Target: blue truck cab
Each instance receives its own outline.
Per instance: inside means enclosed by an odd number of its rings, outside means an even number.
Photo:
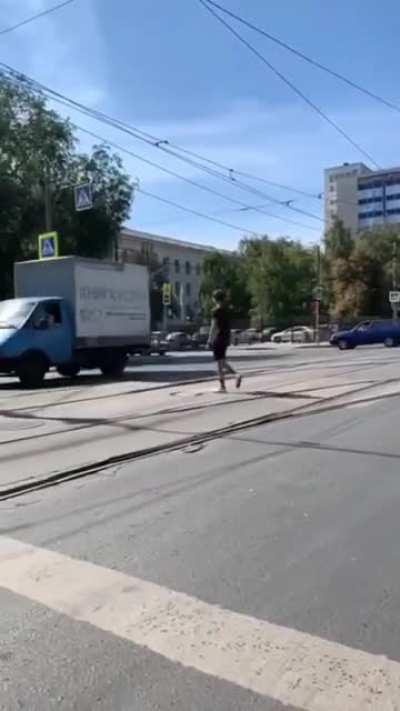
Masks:
[[[0,372],[11,373],[16,373],[22,384],[29,387],[40,383],[50,366],[56,365],[61,373],[64,365],[67,371],[72,361],[72,355],[74,335],[73,319],[67,304],[62,298],[53,297],[21,298],[0,302]]]

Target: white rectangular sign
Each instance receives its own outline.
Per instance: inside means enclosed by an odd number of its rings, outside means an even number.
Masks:
[[[77,264],[75,275],[75,296],[77,336],[89,338],[110,337],[139,337],[148,336],[150,325],[149,295],[148,274],[146,269],[140,266],[126,265],[123,270],[110,267],[100,267],[82,262]]]
[[[393,291],[389,292],[389,300],[391,304],[400,304],[400,291]]]

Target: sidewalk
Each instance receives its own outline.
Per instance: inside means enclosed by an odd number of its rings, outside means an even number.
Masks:
[[[277,344],[269,342],[261,343],[256,343],[246,346],[246,350],[271,350],[273,351],[285,348],[292,349],[315,349],[331,347],[329,341],[324,341],[319,344],[313,343],[281,343]],[[238,346],[239,348],[242,346]]]

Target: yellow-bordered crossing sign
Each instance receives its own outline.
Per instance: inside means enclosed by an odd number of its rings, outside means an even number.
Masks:
[[[57,258],[59,255],[59,240],[57,232],[50,232],[48,233],[40,234],[38,238],[38,255],[40,260],[45,259]]]

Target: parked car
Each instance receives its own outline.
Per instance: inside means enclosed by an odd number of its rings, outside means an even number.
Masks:
[[[310,328],[303,326],[296,326],[273,334],[271,338],[271,342],[276,343],[305,343],[313,341],[313,332]]]
[[[240,337],[241,333],[240,329],[232,329],[231,332],[231,344],[236,346],[239,345],[240,341]]]
[[[184,350],[192,348],[193,344],[192,340],[190,336],[184,332],[172,332],[167,335],[166,339],[169,350]]]
[[[251,344],[260,341],[260,333],[257,329],[253,328],[249,328],[239,333],[238,338],[240,343],[247,344]]]
[[[168,350],[168,345],[165,334],[160,331],[155,331],[151,333],[151,339],[150,354],[154,353],[160,355],[164,355]]]
[[[209,327],[201,327],[198,332],[194,333],[192,337],[192,341],[193,347],[198,348],[206,348],[208,343],[210,330]]]
[[[272,336],[278,332],[278,329],[277,329],[273,327],[267,327],[262,330],[261,335],[261,342],[269,342],[272,340]]]
[[[338,331],[331,336],[330,341],[331,345],[336,346],[341,350],[353,349],[362,345],[383,344],[388,347],[394,347],[400,345],[400,323],[392,320],[373,320],[362,322],[351,329],[342,331]]]

